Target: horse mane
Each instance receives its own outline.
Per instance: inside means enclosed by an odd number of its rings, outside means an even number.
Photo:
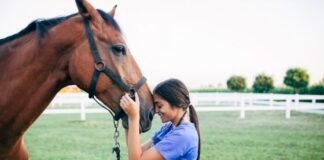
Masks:
[[[78,13],[75,13],[70,15],[62,17],[58,17],[49,19],[38,19],[33,21],[29,24],[23,29],[17,33],[2,39],[0,39],[0,45],[2,45],[8,42],[12,41],[21,37],[31,32],[35,31],[36,33],[36,37],[38,40],[48,35],[48,30],[53,27],[63,22],[76,15],[78,15]],[[115,29],[120,32],[121,32],[121,30],[118,24],[113,17],[110,16],[110,15],[99,9],[97,9],[98,12],[107,24],[112,26]]]

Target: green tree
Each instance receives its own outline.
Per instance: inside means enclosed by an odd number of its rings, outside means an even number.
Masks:
[[[299,68],[291,68],[286,72],[286,76],[284,78],[284,84],[293,88],[295,92],[295,93],[299,93],[300,89],[307,87],[309,82],[309,75],[305,69]]]
[[[245,78],[241,76],[231,76],[227,81],[227,86],[230,90],[237,91],[241,91],[245,89],[247,87]]]
[[[324,95],[324,81],[321,82],[317,84],[315,84],[309,87],[309,93],[311,94],[320,95]]]
[[[253,88],[253,92],[262,93],[266,93],[270,91],[270,90],[274,88],[273,80],[271,76],[267,76],[266,74],[260,74],[258,75],[257,75],[254,81],[252,88]]]

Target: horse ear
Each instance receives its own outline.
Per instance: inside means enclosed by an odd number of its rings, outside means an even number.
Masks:
[[[78,8],[79,14],[84,18],[89,18],[90,16],[91,20],[91,22],[92,20],[97,27],[96,23],[97,24],[98,24],[102,22],[102,18],[101,17],[94,7],[88,2],[85,0],[75,0]]]
[[[118,5],[115,5],[108,14],[112,17],[114,17],[117,6]]]

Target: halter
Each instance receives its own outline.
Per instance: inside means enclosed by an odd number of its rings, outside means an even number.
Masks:
[[[119,138],[118,124],[120,118],[126,115],[122,108],[119,112],[115,113],[108,107],[98,101],[95,96],[96,85],[99,77],[100,73],[104,73],[107,77],[111,79],[113,83],[119,87],[122,91],[127,92],[128,92],[130,96],[134,101],[135,99],[135,94],[139,89],[146,81],[146,77],[142,77],[135,85],[130,87],[125,83],[124,83],[120,77],[113,73],[113,71],[103,62],[101,58],[94,39],[92,31],[90,27],[90,18],[85,18],[84,21],[85,28],[86,32],[86,34],[93,57],[95,62],[93,75],[88,89],[89,97],[89,98],[93,98],[100,106],[109,111],[113,118],[114,127],[115,127],[114,137],[115,145],[113,148],[113,152],[116,152],[116,158],[119,160],[120,158],[120,146],[117,140],[118,136]]]
[[[135,85],[131,87],[124,83],[120,77],[113,73],[114,72],[110,69],[108,67],[102,60],[100,56],[99,52],[96,46],[95,40],[94,40],[92,31],[90,27],[90,25],[89,18],[85,18],[84,23],[89,44],[95,63],[94,68],[95,68],[88,90],[89,94],[89,98],[94,98],[95,94],[96,86],[100,73],[103,73],[112,80],[114,84],[118,86],[122,91],[127,92],[129,93],[131,98],[135,101],[135,92],[137,92],[142,85],[146,82],[146,78],[142,77]],[[121,117],[125,115],[124,111],[120,109],[120,111],[114,114],[113,116],[114,120],[118,121]]]

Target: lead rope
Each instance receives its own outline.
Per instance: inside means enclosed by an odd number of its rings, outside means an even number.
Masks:
[[[113,120],[114,121],[114,125],[115,129],[114,135],[113,137],[115,142],[115,146],[113,147],[112,152],[113,154],[115,151],[116,155],[116,159],[119,160],[120,160],[120,145],[118,141],[119,133],[118,129],[119,121]]]
[[[106,110],[109,111],[109,112],[113,118],[112,117],[115,130],[114,133],[113,138],[115,142],[115,144],[113,148],[112,149],[112,153],[116,152],[116,159],[119,160],[120,160],[120,145],[118,141],[119,133],[118,127],[119,125],[119,121],[115,120],[114,115],[114,113],[110,110],[112,109],[110,109],[97,100],[96,97],[93,97],[93,98],[97,104]]]

